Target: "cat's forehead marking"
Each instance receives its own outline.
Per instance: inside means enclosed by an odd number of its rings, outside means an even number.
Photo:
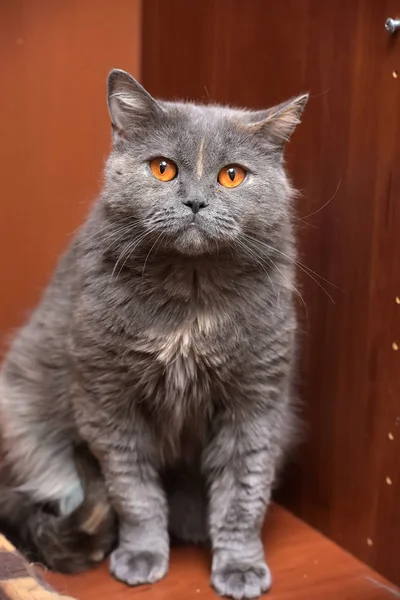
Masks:
[[[197,161],[196,166],[197,175],[198,179],[200,179],[203,173],[204,163],[204,138],[202,138],[200,144]]]

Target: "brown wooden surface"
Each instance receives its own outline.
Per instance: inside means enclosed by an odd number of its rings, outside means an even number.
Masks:
[[[279,507],[274,507],[267,522],[265,538],[269,563],[272,570],[274,581],[273,589],[267,597],[271,600],[380,600],[400,598],[400,590],[391,585],[365,566],[318,533]],[[75,576],[65,576],[47,573],[46,578],[58,591],[69,594],[81,600],[123,600],[137,596],[138,598],[146,596],[153,599],[184,600],[191,598],[217,598],[209,585],[209,557],[207,552],[192,548],[173,549],[170,571],[166,579],[153,586],[130,588],[114,580],[108,572],[106,563],[97,569]]]
[[[106,78],[110,68],[118,66],[138,75],[140,60],[140,0],[71,0],[65,1],[43,0],[0,0],[0,167],[1,171],[0,210],[0,345],[4,344],[9,333],[25,319],[26,312],[34,306],[67,239],[81,221],[98,190],[103,162],[109,148],[110,128],[106,105]]]
[[[306,405],[309,428],[299,464],[293,469],[284,501],[300,515],[391,579],[400,582],[400,352],[393,343],[400,345],[400,290],[400,37],[392,37],[383,29],[386,17],[400,15],[400,0],[229,0],[190,2],[183,0],[146,0],[143,7],[143,82],[154,95],[226,102],[258,108],[265,107],[308,89],[312,95],[303,122],[288,149],[289,166],[303,195],[299,205],[302,262],[337,286],[340,290],[315,277],[334,298],[334,305],[316,283],[300,271],[308,317],[302,309],[304,325],[302,395]]]

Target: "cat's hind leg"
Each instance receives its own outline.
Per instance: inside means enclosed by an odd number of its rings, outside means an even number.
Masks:
[[[27,494],[4,485],[4,481],[0,482],[0,531],[6,534],[18,549],[27,555],[30,561],[41,562],[52,570],[68,573],[74,573],[87,569],[101,561],[114,547],[117,537],[117,524],[115,514],[109,502],[103,478],[96,462],[83,445],[75,450],[75,462],[78,468],[84,492],[83,502],[68,515],[61,515],[56,504],[52,503],[42,504],[33,502]],[[4,473],[0,473],[0,479],[5,480]]]
[[[52,439],[52,432],[46,431],[46,426],[38,423],[24,423],[14,420],[11,424],[9,419],[5,429],[2,433],[2,459],[10,474],[11,485],[15,490],[30,496],[34,502],[43,503],[49,502],[58,504],[60,512],[64,514],[69,514],[82,503],[84,496],[82,485],[74,461],[72,444],[60,439]]]
[[[105,485],[100,470],[95,468],[89,455],[75,447],[79,440],[66,419],[51,413],[51,403],[46,416],[37,391],[28,381],[5,381],[4,376],[0,382],[0,527],[13,533],[16,547],[58,571],[73,572],[88,568],[103,558],[111,549],[117,533],[114,513],[108,501]]]

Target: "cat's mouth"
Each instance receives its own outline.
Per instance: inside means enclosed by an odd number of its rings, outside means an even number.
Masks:
[[[208,244],[206,232],[203,221],[196,213],[186,219],[179,229],[176,239],[176,243],[178,248],[186,253],[193,253],[198,254],[207,250]]]
[[[198,212],[194,213],[193,211],[193,213],[189,213],[184,216],[183,218],[183,222],[188,225],[194,224],[199,222],[200,218],[200,216]]]
[[[203,219],[198,215],[200,214],[192,214],[186,218],[181,230],[185,230],[189,229],[191,230],[195,228],[201,230],[203,229]]]

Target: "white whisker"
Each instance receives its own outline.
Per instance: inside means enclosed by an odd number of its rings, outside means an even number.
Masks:
[[[274,285],[272,280],[265,266],[248,246],[245,245],[242,240],[237,239],[236,242],[237,243],[246,251],[247,251],[250,256],[259,264],[267,276],[269,280],[276,297],[278,308],[279,306],[279,296]]]
[[[143,282],[143,278],[147,262],[153,249],[156,245],[157,243],[164,234],[164,232],[162,231],[157,238],[151,247],[146,257],[143,268],[142,273],[142,284]]]
[[[309,321],[309,317],[308,308],[306,304],[305,300],[303,296],[296,286],[291,282],[288,279],[283,273],[282,271],[272,259],[272,258],[267,256],[263,256],[263,258],[269,261],[280,274],[283,279],[292,290],[297,294],[301,301],[304,307],[306,314],[308,324],[310,323]],[[250,241],[252,240],[247,240]],[[271,282],[271,277],[270,280]]]
[[[324,287],[316,278],[317,277],[323,281],[342,291],[340,288],[322,276],[315,272],[313,270],[289,255],[288,255],[269,244],[265,242],[252,237],[244,233],[246,239],[250,240],[259,245],[260,248],[264,247],[270,251],[275,252],[281,255],[287,259],[294,264],[314,281],[324,292],[329,298],[334,305],[335,303],[334,299]]]
[[[111,223],[109,223],[105,226],[100,229],[89,236],[86,236],[76,245],[80,246],[87,243],[90,240],[98,236],[102,233],[109,230],[115,228],[116,223],[117,224],[124,223],[128,221],[132,221],[132,217],[127,217],[123,218],[118,220],[118,221]],[[131,227],[133,227],[137,224],[132,223]]]
[[[113,274],[119,261],[125,256],[125,258],[118,271],[117,276],[118,277],[122,271],[125,265],[128,261],[132,255],[135,250],[146,237],[149,232],[148,231],[137,238],[126,247],[121,255],[118,260],[114,267]]]
[[[328,201],[323,205],[317,209],[313,212],[307,215],[301,217],[303,220],[311,217],[315,215],[325,208],[327,206],[331,203],[336,196],[339,190],[342,180],[341,178],[340,178],[336,189],[334,193]]]
[[[113,278],[116,272],[118,265],[125,256],[126,258],[121,268],[118,273],[118,276],[121,271],[124,265],[131,255],[135,249],[146,237],[152,233],[152,230],[146,232],[141,234],[138,238],[133,239],[122,251],[115,263],[112,271],[107,289],[110,285]]]

